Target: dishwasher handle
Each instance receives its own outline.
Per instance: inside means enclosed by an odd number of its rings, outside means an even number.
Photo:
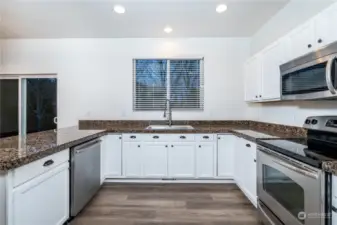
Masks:
[[[100,143],[102,141],[99,139],[95,139],[95,140],[87,142],[81,145],[74,147],[74,151],[77,153],[80,153],[86,150],[86,149],[91,147]]]

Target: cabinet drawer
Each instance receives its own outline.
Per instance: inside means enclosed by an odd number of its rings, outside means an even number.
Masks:
[[[67,161],[69,161],[69,149],[62,151],[46,157],[18,168],[14,169],[13,174],[12,172],[13,179],[13,183],[14,187],[15,187],[33,178],[50,170]]]
[[[122,137],[123,141],[129,141],[127,142],[132,141],[141,141],[143,137],[143,134],[123,134]]]
[[[214,141],[215,139],[214,135],[212,134],[197,134],[195,137],[196,141],[200,142],[207,141]]]
[[[142,137],[142,141],[151,142],[166,142],[170,141],[171,135],[169,134],[144,134]]]
[[[193,141],[195,141],[195,135],[193,134],[171,134],[170,141],[177,142]]]

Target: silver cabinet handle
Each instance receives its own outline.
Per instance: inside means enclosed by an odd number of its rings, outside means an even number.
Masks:
[[[318,174],[316,173],[311,172],[294,166],[281,161],[275,160],[273,160],[273,162],[286,168],[306,176],[309,177],[316,179],[318,179]]]
[[[328,60],[326,70],[326,80],[329,91],[333,94],[336,94],[336,90],[332,83],[331,74],[332,76],[331,71],[333,63],[336,58],[336,55],[335,55],[333,56]]]

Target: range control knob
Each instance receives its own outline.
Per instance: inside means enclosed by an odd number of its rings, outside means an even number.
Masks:
[[[306,119],[305,122],[305,124],[310,124],[312,122],[308,119]]]
[[[311,123],[314,125],[318,123],[319,122],[315,119],[313,119]]]

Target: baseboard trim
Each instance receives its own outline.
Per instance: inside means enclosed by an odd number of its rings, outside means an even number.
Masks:
[[[179,183],[194,184],[198,184],[198,183],[202,184],[206,183],[213,184],[235,183],[235,181],[231,179],[209,179],[211,180],[204,179],[200,180],[196,179],[189,179],[191,180],[185,179],[170,180],[152,179],[128,179],[122,178],[124,179],[105,179],[104,183]]]

